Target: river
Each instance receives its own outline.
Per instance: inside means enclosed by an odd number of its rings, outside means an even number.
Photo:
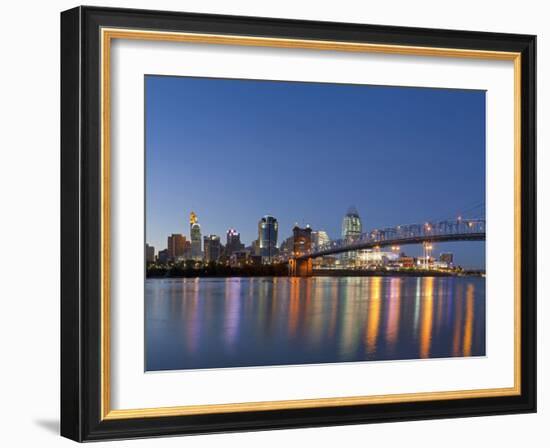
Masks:
[[[485,279],[480,277],[316,277],[302,278],[279,277],[242,278],[147,279],[145,283],[145,323],[146,371],[300,364],[475,356],[485,356]]]

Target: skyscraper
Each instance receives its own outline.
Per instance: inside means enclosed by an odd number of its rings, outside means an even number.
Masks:
[[[318,230],[320,231],[312,231],[311,236],[312,244],[312,248],[313,250],[317,250],[331,242],[330,241],[330,239],[326,231],[322,230]]]
[[[145,251],[146,263],[153,263],[155,260],[155,249],[154,247],[149,245],[150,244],[146,244],[145,247]]]
[[[191,249],[191,255],[192,259],[198,260],[202,259],[202,251],[201,230],[197,215],[192,211],[190,214],[190,227]]]
[[[360,236],[362,232],[362,226],[361,219],[356,208],[353,206],[348,209],[346,214],[343,219],[342,226],[342,238],[350,242],[356,241]]]
[[[351,206],[344,217],[342,223],[342,237],[346,242],[351,243],[356,241],[359,239],[362,232],[362,226],[361,219],[356,208]],[[357,258],[357,252],[354,251],[343,253],[341,258],[345,266],[346,265],[354,265]]]
[[[227,256],[229,256],[233,253],[237,251],[242,251],[244,248],[244,244],[241,243],[240,238],[240,234],[235,228],[231,228],[227,230],[226,237],[226,246],[225,251]]]
[[[187,244],[186,238],[181,234],[173,234],[168,237],[167,242],[168,258],[173,261],[179,258],[184,257]]]
[[[164,264],[168,263],[169,259],[168,258],[168,251],[167,249],[163,249],[158,252],[158,262],[162,264]]]
[[[280,254],[284,256],[288,256],[292,255],[293,250],[294,246],[293,236],[286,238],[281,244],[279,248],[280,252]]]
[[[208,235],[204,237],[204,258],[206,262],[213,261],[218,261],[221,254],[221,250],[220,237],[216,235]]]
[[[270,215],[266,215],[258,222],[258,246],[260,254],[265,262],[270,263],[275,255],[276,253],[276,249],[278,233],[278,224],[277,219]]]

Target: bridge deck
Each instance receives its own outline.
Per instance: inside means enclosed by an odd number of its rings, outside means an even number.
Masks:
[[[474,241],[481,241],[485,240],[486,236],[485,232],[468,232],[464,233],[426,235],[421,235],[409,237],[393,238],[376,241],[372,240],[364,241],[359,241],[354,243],[343,245],[338,245],[307,254],[300,255],[295,257],[297,260],[304,259],[315,258],[323,256],[332,255],[351,251],[376,248],[380,247],[397,246],[416,244],[420,244],[426,242],[433,242]]]

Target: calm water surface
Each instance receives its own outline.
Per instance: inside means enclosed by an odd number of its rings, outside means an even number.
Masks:
[[[476,277],[324,277],[297,278],[276,277],[272,278],[147,279],[145,289],[146,370],[188,369],[406,359],[473,356],[485,356],[485,279]]]

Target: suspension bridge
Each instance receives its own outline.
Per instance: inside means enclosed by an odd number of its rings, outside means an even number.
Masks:
[[[430,221],[419,224],[410,224],[373,230],[351,237],[334,240],[322,245],[312,247],[310,235],[311,230],[294,227],[294,249],[287,259],[291,275],[311,275],[312,259],[319,257],[332,255],[361,250],[400,246],[415,244],[462,241],[482,241],[486,239],[486,219],[464,219],[460,217],[454,220]]]

